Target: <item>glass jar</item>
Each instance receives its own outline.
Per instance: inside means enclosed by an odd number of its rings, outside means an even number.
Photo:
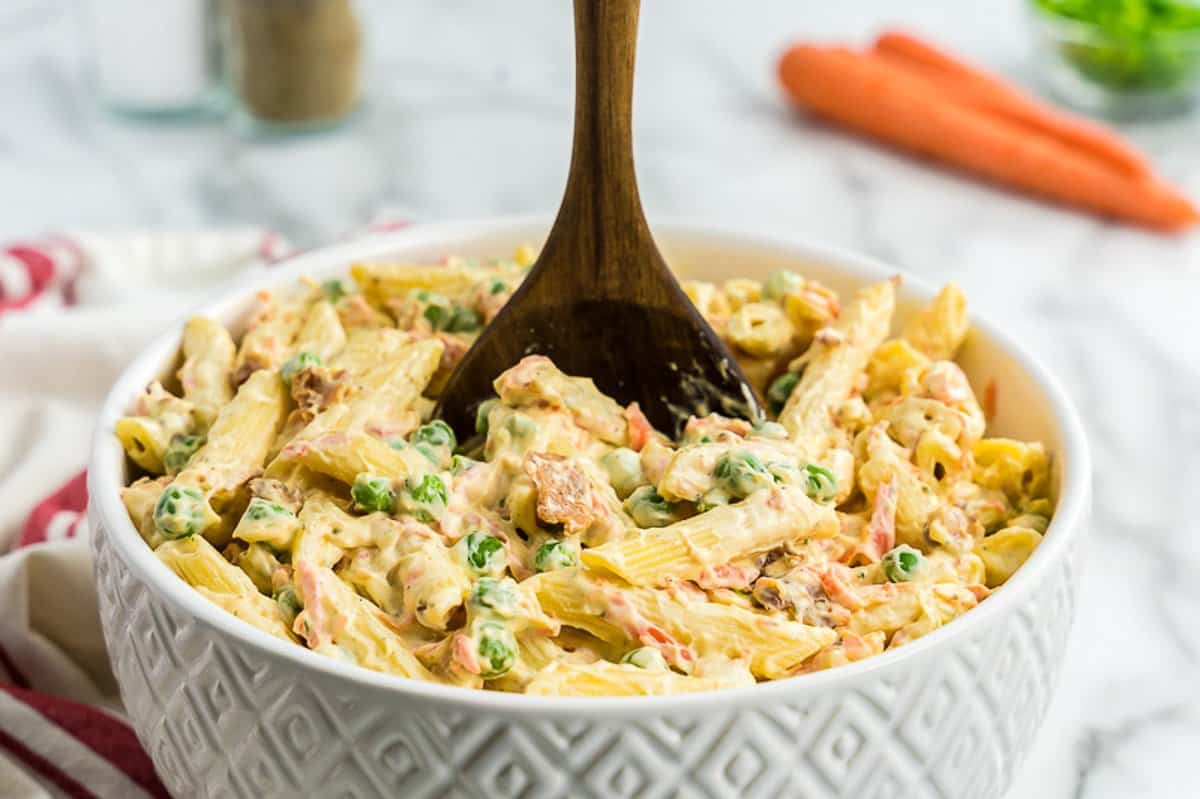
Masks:
[[[1175,27],[1150,25],[1156,18],[1149,13],[1155,6],[1146,0],[1131,6],[1144,6],[1143,15],[1133,17],[1137,26],[1122,19],[1105,24],[1086,18],[1073,17],[1057,11],[1064,3],[1047,0],[1029,0],[1039,71],[1048,88],[1059,100],[1087,112],[1120,120],[1167,116],[1192,109],[1200,92],[1200,9],[1177,0],[1173,4]],[[1108,9],[1094,4],[1083,10]]]
[[[221,97],[221,72],[214,0],[176,0],[148,3],[143,0],[89,0],[85,7],[97,94],[110,109],[129,115],[158,118],[191,116],[213,112],[219,108]]]
[[[252,133],[282,133],[322,129],[339,124],[351,115],[361,100],[363,36],[354,0],[223,0],[231,87],[236,100],[235,123]]]

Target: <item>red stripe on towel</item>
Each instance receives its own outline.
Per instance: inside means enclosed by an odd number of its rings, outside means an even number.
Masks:
[[[0,689],[27,705],[108,762],[151,795],[160,799],[170,799],[169,795],[159,779],[150,760],[130,727],[107,713],[80,703],[0,684]]]
[[[0,312],[22,308],[33,302],[48,288],[55,278],[57,271],[55,262],[46,252],[32,247],[21,245],[13,245],[0,251],[6,256],[19,262],[20,268],[24,271],[27,285],[22,294],[6,293],[5,287],[0,283]]]
[[[22,547],[46,541],[51,523],[60,513],[71,513],[77,516],[65,529],[63,537],[72,537],[77,530],[79,516],[85,511],[87,503],[86,480],[86,471],[81,471],[70,479],[53,493],[34,506],[23,527],[17,546]]]
[[[82,785],[41,756],[2,730],[0,730],[0,749],[6,750],[14,757],[35,773],[74,799],[96,799],[95,795],[89,791]]]

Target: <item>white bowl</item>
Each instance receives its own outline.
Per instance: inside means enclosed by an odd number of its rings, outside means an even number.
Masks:
[[[166,785],[177,796],[600,797],[809,797],[985,799],[1000,796],[1027,753],[1053,691],[1075,606],[1079,541],[1088,519],[1090,460],[1077,414],[1055,381],[991,325],[976,319],[960,361],[975,386],[999,386],[993,433],[1043,441],[1054,454],[1055,516],[1043,544],[1007,585],[965,616],[907,646],[852,665],[743,689],[670,697],[590,699],[533,697],[446,687],[367,671],[271,638],[206,601],[157,560],[131,525],[117,493],[126,480],[126,461],[111,428],[143,387],[173,364],[181,336],[178,328],[159,339],[123,374],[104,403],[89,469],[90,517],[103,628],[128,714]],[[546,220],[508,220],[423,226],[302,254],[200,310],[235,324],[245,316],[254,289],[338,273],[352,260],[389,256],[418,260],[453,255],[506,255],[521,243],[542,241]],[[664,224],[654,226],[665,256],[683,273],[702,278],[763,277],[779,266],[790,266],[843,292],[896,271],[871,260],[806,242]],[[929,287],[907,278],[901,293],[900,316],[932,295]]]

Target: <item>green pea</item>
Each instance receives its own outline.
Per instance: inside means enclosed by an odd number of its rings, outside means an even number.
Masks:
[[[445,323],[444,328],[446,332],[455,333],[468,333],[478,331],[482,326],[482,320],[478,313],[471,309],[461,305],[455,305]]]
[[[829,470],[814,464],[809,464],[803,467],[805,492],[813,501],[826,502],[833,500],[836,496],[838,489],[836,477]]]
[[[507,567],[507,555],[503,543],[496,537],[480,532],[472,532],[464,538],[465,559],[469,567],[477,573],[486,574],[494,574],[502,572]]]
[[[901,544],[895,547],[884,555],[881,562],[885,574],[892,583],[907,582],[913,580],[924,566],[924,558],[920,551],[910,546]]]
[[[537,424],[527,415],[520,413],[514,413],[506,420],[506,427],[513,437],[519,439],[534,435],[537,430]]]
[[[772,382],[767,392],[768,408],[773,415],[778,416],[783,409],[801,378],[795,373],[788,372],[781,375]]]
[[[515,611],[518,601],[516,583],[509,579],[499,579],[492,577],[482,577],[476,582],[469,599],[471,606],[477,609],[488,611],[503,617],[511,617]]]
[[[773,479],[761,460],[751,451],[740,449],[734,449],[724,454],[718,459],[714,473],[719,484],[732,496],[739,498],[747,496],[760,488],[773,484]]]
[[[542,544],[535,553],[534,564],[535,569],[538,573],[576,566],[578,562],[578,556],[574,549],[561,541],[551,540]]]
[[[629,448],[621,447],[610,451],[601,458],[600,464],[604,468],[615,491],[620,498],[628,497],[636,488],[647,482],[642,469],[640,457],[638,453]]]
[[[341,279],[332,279],[324,281],[321,285],[321,289],[327,300],[332,303],[336,303],[345,296],[350,293],[347,283]]]
[[[475,430],[477,434],[486,436],[489,428],[489,415],[491,411],[500,401],[496,398],[491,398],[481,403],[476,410],[475,423]]]
[[[319,366],[322,362],[320,357],[314,353],[307,351],[301,351],[294,355],[285,362],[280,371],[280,375],[285,384],[290,384],[294,376],[303,369],[313,366]]]
[[[251,521],[259,522],[281,518],[295,517],[292,511],[277,503],[258,497],[253,497],[250,502],[243,516]]]
[[[648,485],[637,488],[625,501],[625,508],[635,523],[642,528],[649,528],[666,526],[676,520],[676,508],[658,493],[654,486]]]
[[[362,474],[357,476],[351,490],[351,495],[356,509],[365,512],[391,512],[395,500],[395,494],[391,481],[385,478],[368,474]]]
[[[422,315],[427,319],[434,330],[440,330],[443,323],[448,316],[448,312],[440,306],[430,305],[423,310]]]
[[[409,478],[405,484],[405,510],[410,511],[419,521],[430,523],[441,517],[448,503],[448,493],[444,481],[436,474],[427,474],[417,478]]]
[[[276,592],[273,597],[286,623],[291,626],[299,612],[303,609],[303,605],[293,586],[288,585]]]
[[[486,679],[493,679],[509,672],[516,663],[518,649],[515,636],[506,625],[494,622],[486,622],[479,625],[476,631],[477,649],[481,662],[481,675]]]
[[[420,289],[416,294],[417,301],[423,305],[422,314],[435,331],[442,330],[450,318],[453,311],[453,304],[449,299],[442,295]]]
[[[173,476],[183,470],[193,455],[205,442],[204,436],[176,433],[171,439],[163,454],[163,463],[167,474]]]
[[[497,279],[493,280],[489,288],[490,294],[494,295],[499,294],[507,290],[508,286],[506,282],[502,280]]]
[[[788,294],[795,293],[802,289],[805,281],[799,274],[787,269],[779,269],[771,273],[764,285],[761,296],[765,299],[781,299]]]
[[[170,486],[162,493],[155,506],[154,517],[156,529],[167,539],[180,539],[202,532],[207,526],[211,511],[203,494],[196,489],[178,486]]]
[[[626,653],[621,659],[621,663],[632,665],[645,670],[665,671],[669,668],[664,657],[658,649],[651,647],[640,647]]]
[[[441,420],[433,420],[417,429],[411,438],[414,444],[425,443],[435,447],[444,447],[453,450],[457,443],[454,432],[447,423]]]

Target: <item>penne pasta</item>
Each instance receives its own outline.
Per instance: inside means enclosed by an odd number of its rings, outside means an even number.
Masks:
[[[804,356],[804,372],[779,416],[779,421],[805,453],[809,461],[820,461],[828,450],[844,445],[843,437],[834,423],[836,409],[849,398],[857,380],[864,370],[871,355],[887,335],[894,305],[894,282],[888,281],[863,288],[826,336],[818,335],[809,351]]]
[[[635,641],[661,649],[668,664],[685,671],[692,670],[699,656],[720,655],[734,659],[748,658],[753,674],[766,680],[783,677],[800,667],[803,661],[836,638],[833,630],[798,623],[728,605],[720,605],[682,594],[619,585],[577,570],[563,569],[533,577],[529,581],[544,609],[563,624],[578,627],[606,641]]]
[[[512,260],[448,259],[442,264],[360,263],[351,268],[354,280],[308,280],[296,294],[263,292],[239,339],[213,319],[194,317],[184,329],[179,395],[153,382],[114,431],[138,471],[121,495],[131,520],[161,562],[211,602],[267,633],[365,669],[465,688],[564,696],[670,695],[745,686],[851,663],[914,640],[967,612],[1008,580],[1039,545],[1053,517],[1049,455],[1041,444],[986,436],[987,421],[966,375],[952,360],[967,334],[966,300],[951,284],[889,340],[896,280],[864,287],[844,308],[835,291],[784,268],[759,281],[685,282],[687,295],[733,350],[773,418],[750,420],[697,411],[674,439],[653,428],[640,407],[607,396],[585,375],[567,375],[546,357],[531,354],[494,378],[495,397],[480,398],[473,435],[434,418],[439,389],[485,324],[497,316],[522,281],[534,254],[527,247]]]
[[[284,640],[296,640],[294,636],[286,626],[275,602],[260,593],[248,575],[229,562],[206,540],[197,535],[180,540],[165,541],[155,549],[156,556],[177,575],[211,602],[261,630]]]
[[[545,696],[639,696],[676,694],[712,690],[724,687],[719,680],[679,674],[666,669],[650,670],[631,665],[603,662],[588,664],[575,664],[555,662],[538,673],[525,688],[526,693]]]
[[[222,408],[232,400],[233,392],[231,380],[236,356],[236,348],[232,338],[225,328],[215,321],[205,317],[194,317],[185,325],[182,346],[184,362],[178,373],[184,399],[191,403],[201,428],[205,431],[213,423]]]
[[[966,336],[968,328],[967,307],[966,297],[957,285],[951,283],[944,286],[931,302],[909,320],[901,336],[926,357],[934,361],[951,359],[956,355]]]
[[[586,567],[620,577],[634,585],[661,585],[673,580],[701,580],[735,559],[764,552],[794,540],[831,537],[841,529],[832,508],[815,503],[799,488],[779,487],[768,491],[757,491],[744,501],[714,509],[659,529],[642,531],[636,535],[585,550],[581,556]]]

